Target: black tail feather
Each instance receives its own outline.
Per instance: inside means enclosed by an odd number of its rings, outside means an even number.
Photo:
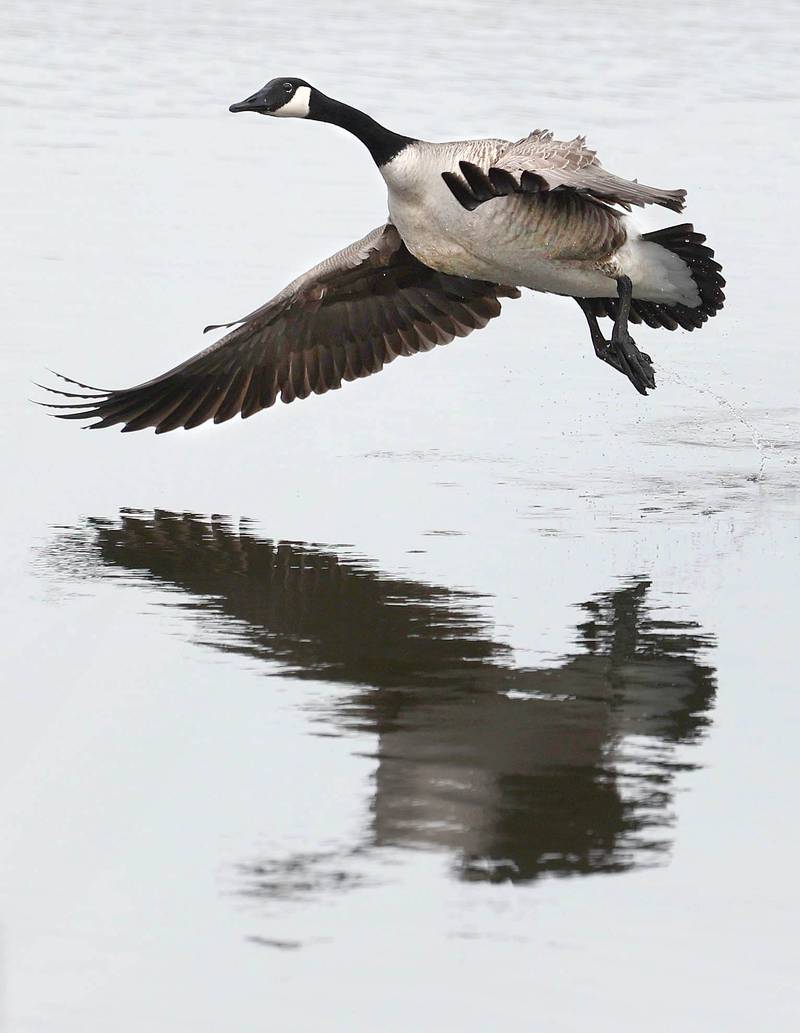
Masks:
[[[637,324],[644,322],[650,327],[674,330],[679,326],[690,331],[699,327],[723,308],[725,297],[723,290],[725,281],[721,274],[721,265],[714,260],[714,250],[705,245],[706,236],[694,230],[693,224],[681,224],[641,235],[642,239],[656,243],[680,257],[689,268],[700,295],[700,305],[693,308],[680,304],[666,304],[633,299],[630,312],[630,321]],[[586,299],[596,317],[616,318],[618,298]]]

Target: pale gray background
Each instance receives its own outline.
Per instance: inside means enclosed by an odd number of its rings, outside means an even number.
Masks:
[[[8,1],[0,18],[2,266],[3,684],[0,718],[0,1027],[5,1032],[350,1030],[708,1033],[796,1029],[796,812],[798,499],[797,216],[798,7],[793,3],[416,3],[86,3]],[[672,620],[695,621],[712,640],[719,695],[706,738],[683,752],[696,770],[676,774],[670,863],[626,874],[497,886],[453,880],[447,851],[400,851],[362,859],[363,887],[259,904],[237,894],[236,867],[254,856],[348,849],[369,822],[375,764],[370,733],[316,735],[340,686],[283,678],[279,667],[215,649],[201,617],[165,588],[127,577],[81,581],[59,527],[81,540],[86,517],[115,518],[122,506],[247,516],[263,537],[341,545],[388,575],[465,590],[519,665],[555,665],[574,645],[577,605],[635,575],[651,579],[653,601]],[[48,366],[101,385],[123,386],[156,374],[201,346],[201,326],[247,312],[312,263],[382,222],[384,186],[360,144],[330,127],[228,115],[227,106],[278,74],[301,75],[401,132],[431,138],[585,132],[611,170],[689,192],[688,218],[708,235],[726,269],[729,304],[701,333],[639,332],[639,344],[656,358],[660,389],[646,400],[593,357],[580,310],[571,302],[526,294],[484,332],[329,395],[190,434],[92,434],[48,419],[27,400]],[[301,944],[284,951],[252,942],[252,936]],[[646,212],[646,225],[669,225],[671,213]]]

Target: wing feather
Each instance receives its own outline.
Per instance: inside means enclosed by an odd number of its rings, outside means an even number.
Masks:
[[[219,424],[240,413],[244,418],[273,405],[278,397],[287,402],[339,388],[344,382],[375,374],[398,355],[413,355],[481,327],[500,313],[499,297],[520,297],[517,288],[452,276],[425,267],[407,251],[394,225],[387,223],[297,278],[269,302],[230,326],[234,327],[217,342],[161,376],[137,386],[120,390],[99,390],[62,377],[81,391],[46,390],[80,400],[68,405],[48,403],[59,418],[93,420],[93,430],[120,424],[126,432],[153,426],[157,433],[196,427],[210,419]]]
[[[686,190],[665,190],[614,175],[603,168],[594,151],[587,148],[583,136],[570,141],[556,141],[550,131],[536,130],[527,137],[510,145],[486,168],[467,161],[460,162],[461,176],[450,171],[441,174],[461,206],[471,210],[490,199],[515,193],[537,194],[568,190],[602,203],[619,205],[629,211],[632,205],[657,204],[679,212],[684,209]]]

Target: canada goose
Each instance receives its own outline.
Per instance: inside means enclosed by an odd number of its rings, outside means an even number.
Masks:
[[[630,321],[655,327],[696,329],[723,306],[723,278],[704,237],[686,223],[642,235],[627,214],[633,205],[657,204],[681,212],[686,191],[658,189],[617,177],[604,170],[581,136],[566,143],[539,129],[516,143],[494,138],[433,144],[393,133],[359,110],[326,96],[301,78],[277,78],[229,110],[324,121],[348,130],[366,145],[388,188],[389,221],[300,276],[260,308],[224,327],[231,331],[202,352],[151,381],[123,390],[99,390],[64,377],[81,392],[56,391],[79,402],[52,406],[63,419],[96,419],[93,429],[122,423],[125,432],[154,426],[156,433],[252,414],[275,403],[322,393],[376,372],[397,356],[425,351],[482,327],[501,312],[500,298],[519,298],[520,287],[573,297],[586,315],[596,356],[627,376],[641,395],[656,387],[651,357],[638,350],[627,329]],[[614,320],[610,341],[600,331],[598,317]]]

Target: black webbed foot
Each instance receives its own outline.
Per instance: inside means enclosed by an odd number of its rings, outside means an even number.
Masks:
[[[597,357],[608,364],[621,373],[627,376],[627,372],[616,352],[607,341],[603,340],[602,343],[594,342],[594,350]]]
[[[638,392],[643,395],[647,395],[647,389],[655,389],[656,385],[652,361],[649,356],[639,350],[632,338],[626,333],[625,337],[612,338],[609,346],[614,353],[619,362],[618,369],[628,377]]]

